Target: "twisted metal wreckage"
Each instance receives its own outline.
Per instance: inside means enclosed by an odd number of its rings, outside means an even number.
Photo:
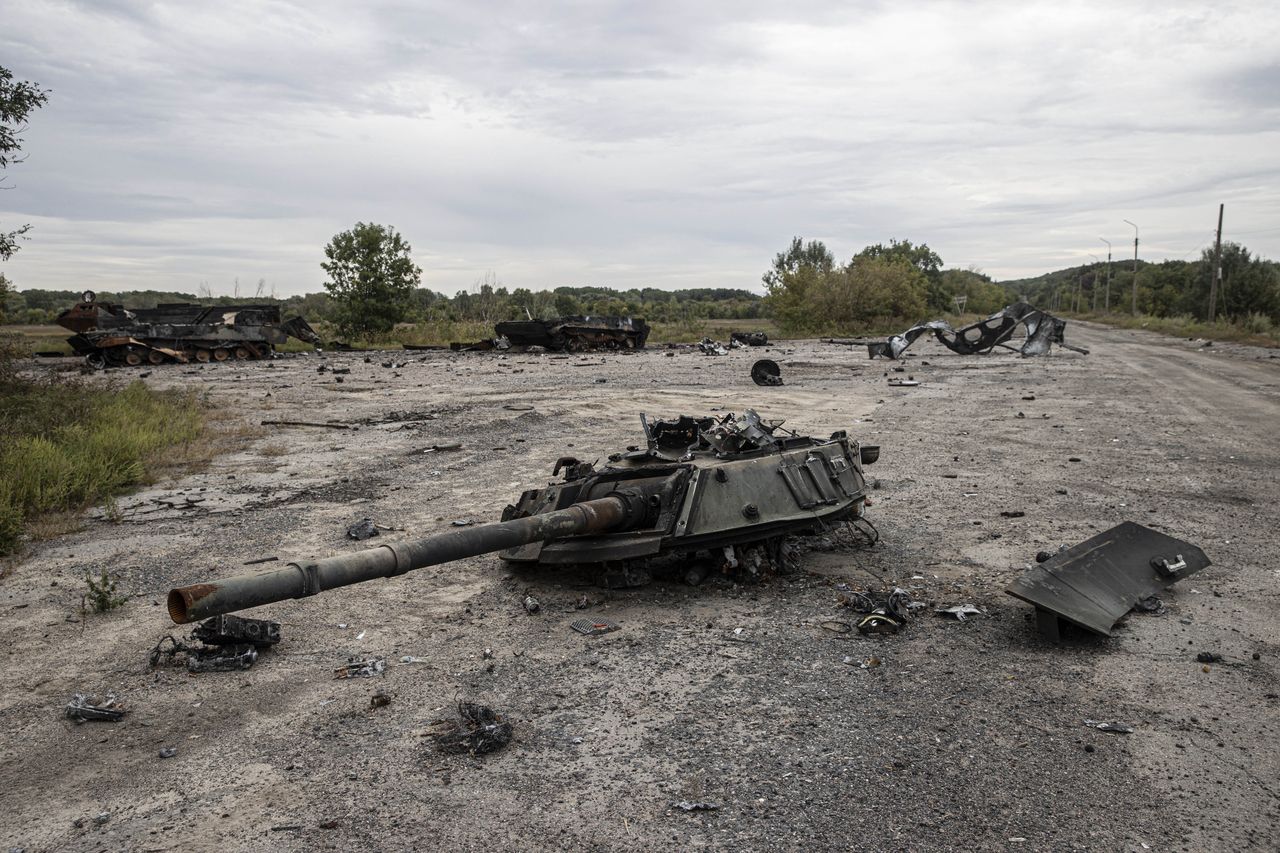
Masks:
[[[935,320],[919,324],[882,342],[867,342],[869,358],[883,356],[895,361],[919,337],[930,331],[947,348],[961,355],[986,354],[998,346],[1018,352],[1024,356],[1035,356],[1049,353],[1052,343],[1086,355],[1089,350],[1066,344],[1064,340],[1065,321],[1023,302],[1015,302],[983,320],[955,330],[944,320]],[[1020,324],[1026,327],[1025,341],[1020,348],[1006,344]]]

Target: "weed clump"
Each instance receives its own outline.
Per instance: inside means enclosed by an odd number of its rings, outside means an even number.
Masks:
[[[119,593],[117,580],[110,575],[106,568],[102,568],[99,578],[95,579],[91,573],[86,573],[85,577],[88,593],[82,598],[82,611],[86,604],[96,613],[104,613],[119,607],[127,602],[128,596]]]

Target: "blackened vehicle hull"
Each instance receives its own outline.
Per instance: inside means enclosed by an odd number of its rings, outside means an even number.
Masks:
[[[510,321],[495,324],[496,335],[507,339],[513,347],[539,346],[554,351],[577,351],[595,349],[644,349],[650,328],[642,318],[603,316],[572,316],[549,320]]]
[[[320,338],[301,317],[282,322],[279,306],[258,304],[209,306],[190,304],[165,304],[152,309],[128,309],[116,304],[96,301],[92,292],[87,292],[79,304],[60,313],[57,322],[76,334],[67,340],[75,351],[96,367],[215,361],[266,358],[291,336],[317,345]]]

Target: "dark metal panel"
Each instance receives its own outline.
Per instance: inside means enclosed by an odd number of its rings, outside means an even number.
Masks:
[[[1110,637],[1112,627],[1138,600],[1154,593],[1171,583],[1210,565],[1210,560],[1197,546],[1132,522],[1125,522],[1050,558],[1014,581],[1005,592],[1082,627]]]

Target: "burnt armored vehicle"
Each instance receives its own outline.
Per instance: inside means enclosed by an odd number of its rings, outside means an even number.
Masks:
[[[647,443],[610,456],[603,468],[567,456],[557,461],[552,476],[563,473],[564,480],[526,493],[494,523],[461,528],[419,540],[389,544],[356,553],[293,563],[262,573],[215,580],[174,589],[168,595],[168,614],[179,624],[378,578],[392,578],[415,569],[496,551],[509,564],[531,568],[577,566],[596,572],[599,580],[610,585],[638,585],[665,568],[695,583],[715,570],[749,577],[784,568],[791,554],[786,537],[823,531],[843,522],[861,523],[866,490],[862,467],[878,458],[879,447],[859,445],[841,431],[824,440],[783,431],[781,421],[763,421],[753,410],[737,415],[652,421],[642,418]]]
[[[507,321],[496,324],[495,331],[499,338],[504,338],[514,347],[540,346],[555,351],[579,351],[595,349],[643,349],[651,327],[641,318],[606,316],[568,316],[550,320]]]
[[[118,304],[98,301],[93,291],[86,291],[78,304],[58,314],[57,323],[75,333],[67,342],[94,367],[156,365],[168,362],[200,362],[266,358],[291,336],[318,346],[320,338],[301,316],[282,322],[279,306],[257,304],[206,306],[195,304],[163,304],[151,309],[130,309]]]

